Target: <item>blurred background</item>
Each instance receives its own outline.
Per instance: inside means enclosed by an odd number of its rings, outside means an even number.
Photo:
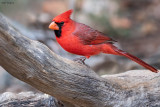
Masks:
[[[9,19],[10,23],[24,35],[31,39],[40,41],[49,47],[52,51],[61,56],[72,60],[81,56],[74,55],[67,52],[62,49],[56,42],[54,32],[48,29],[48,26],[53,18],[54,17],[70,9],[73,9],[72,19],[90,26],[93,28],[98,30],[118,41],[117,46],[122,49],[142,59],[156,68],[160,68],[160,12],[160,0],[138,0],[140,1],[132,0],[0,0],[0,12],[6,16]],[[144,69],[144,68],[130,60],[124,57],[111,55],[99,54],[101,55],[94,56],[86,60],[86,64],[90,66],[99,75],[108,74],[112,74],[124,72],[128,70],[139,69]],[[0,94],[6,91],[17,92],[33,90],[31,91],[37,91],[37,90],[13,77],[9,74],[0,66]]]

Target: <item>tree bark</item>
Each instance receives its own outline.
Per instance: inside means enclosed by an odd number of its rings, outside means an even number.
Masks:
[[[117,107],[121,106],[126,107],[151,106],[160,106],[160,73],[153,73],[147,70],[139,70],[129,71],[125,73],[113,75],[107,75],[100,77],[92,70],[89,67],[61,57],[52,52],[50,49],[43,44],[37,41],[31,40],[22,35],[22,34],[9,24],[6,18],[0,13],[0,65],[9,73],[15,77],[29,84],[35,88],[56,98],[59,100],[70,103],[70,104],[77,105],[81,107],[104,107],[113,106]]]
[[[13,93],[9,92],[6,92],[0,95],[0,107],[62,107],[58,102],[57,100],[50,96],[46,94],[42,94],[38,93],[39,94],[35,94],[32,92],[22,92],[18,94]]]

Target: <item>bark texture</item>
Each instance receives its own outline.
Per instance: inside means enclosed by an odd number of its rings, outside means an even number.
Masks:
[[[57,100],[50,96],[46,94],[35,94],[31,92],[22,92],[18,94],[13,93],[9,92],[6,92],[0,95],[0,107],[62,107],[58,102]]]
[[[57,55],[50,50],[43,44],[37,41],[30,40],[24,36],[18,31],[8,23],[7,19],[0,13],[0,65],[9,73],[15,77],[29,84],[35,88],[56,98],[59,100],[78,106],[83,107],[105,107],[112,106],[117,107],[121,106],[125,107],[154,106],[160,106],[160,73],[153,73],[147,70],[139,70],[129,71],[125,73],[113,75],[107,75],[100,77],[96,73],[86,66],[75,62],[61,57]]]

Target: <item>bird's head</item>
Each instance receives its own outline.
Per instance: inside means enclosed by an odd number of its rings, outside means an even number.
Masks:
[[[72,14],[73,10],[69,10],[59,15],[54,18],[53,19],[50,25],[49,26],[50,29],[54,30],[58,30],[62,27],[64,23],[67,23],[70,19],[70,15]]]

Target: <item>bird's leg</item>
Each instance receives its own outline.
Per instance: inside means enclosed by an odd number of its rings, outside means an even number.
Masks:
[[[86,57],[79,57],[81,58],[77,58],[73,59],[73,61],[78,62],[78,63],[86,65],[84,61],[86,60]]]

